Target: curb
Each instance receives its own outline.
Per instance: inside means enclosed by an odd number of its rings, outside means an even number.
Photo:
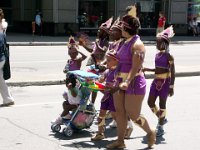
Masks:
[[[66,46],[67,44],[67,42],[8,42],[10,46]],[[172,41],[171,44],[200,44],[200,41]],[[151,40],[149,41],[143,41],[143,43],[148,45],[152,44],[156,44],[156,41]]]
[[[44,86],[55,85],[59,85],[64,84],[64,80],[58,80],[56,81],[36,81],[32,82],[34,81],[26,82],[7,82],[8,87],[9,86],[18,87],[35,86]],[[176,73],[176,77],[189,77],[196,76],[200,76],[200,71],[196,71],[198,72],[188,72]],[[154,78],[154,74],[147,74],[145,75],[146,79],[152,79]]]

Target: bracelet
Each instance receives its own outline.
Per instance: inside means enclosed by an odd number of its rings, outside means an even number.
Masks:
[[[127,78],[124,82],[128,84],[130,83],[130,82]]]
[[[174,85],[170,85],[169,88],[174,88]]]

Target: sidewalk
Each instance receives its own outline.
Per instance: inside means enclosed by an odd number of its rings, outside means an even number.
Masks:
[[[11,33],[7,33],[7,40],[10,45],[15,46],[25,46],[38,45],[42,46],[59,45],[66,45],[66,44],[68,40],[69,36],[40,36],[36,35],[34,36],[31,34],[12,33]],[[200,36],[196,37],[192,36],[174,36],[171,42],[173,44],[179,44],[200,43]],[[141,38],[144,42],[146,44],[154,44],[155,42],[155,36],[141,36]],[[89,38],[91,39],[89,40],[94,41],[96,37],[94,36],[93,36]]]

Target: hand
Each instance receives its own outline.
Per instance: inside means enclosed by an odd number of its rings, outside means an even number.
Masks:
[[[128,83],[126,82],[122,82],[119,86],[120,89],[123,90],[127,90],[128,88]]]
[[[170,88],[169,91],[169,95],[170,97],[174,95],[174,88]]]

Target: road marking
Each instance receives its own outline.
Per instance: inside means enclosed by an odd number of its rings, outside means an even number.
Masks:
[[[59,102],[50,102],[42,103],[38,103],[24,104],[18,104],[20,105],[16,104],[10,107],[22,107],[33,106],[46,105],[57,104],[61,104],[62,102],[63,101]]]
[[[17,61],[13,61],[11,62],[17,64],[26,63],[43,63],[56,62],[66,62],[66,60],[54,60],[50,61],[19,61],[15,62]]]

